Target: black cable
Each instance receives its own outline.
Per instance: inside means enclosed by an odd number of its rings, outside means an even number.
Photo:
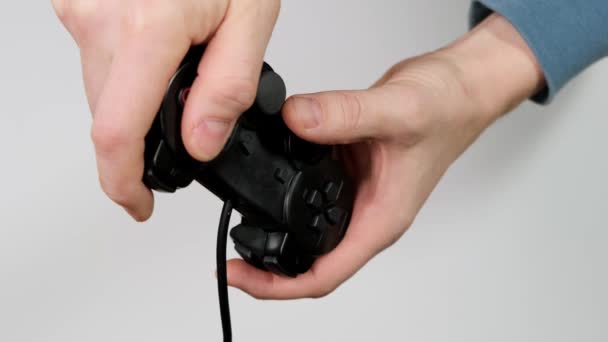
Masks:
[[[221,215],[218,229],[217,246],[216,252],[217,254],[217,273],[218,289],[221,317],[224,338],[224,342],[231,342],[232,338],[231,323],[227,281],[226,258],[227,241],[230,219],[232,211],[232,202],[228,199],[224,204]]]

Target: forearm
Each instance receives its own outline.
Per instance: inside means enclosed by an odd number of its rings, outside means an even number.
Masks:
[[[491,121],[508,112],[544,87],[545,83],[543,72],[535,56],[517,30],[503,17],[497,14],[493,14],[465,35],[437,53],[451,62],[457,69],[462,84],[468,96],[468,100],[474,101],[478,107],[480,115],[486,116],[487,120]]]
[[[546,86],[532,96],[532,100],[541,104],[548,104],[562,88],[579,74],[597,61],[608,55],[608,26],[605,21],[608,16],[608,1],[604,0],[474,0],[472,4],[470,15],[470,26],[476,26],[492,13],[498,13],[515,27],[536,57],[546,80]]]

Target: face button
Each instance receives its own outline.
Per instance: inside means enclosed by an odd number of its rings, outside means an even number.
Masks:
[[[325,214],[329,222],[334,225],[339,223],[343,220],[344,216],[344,211],[338,207],[333,207],[326,210]]]

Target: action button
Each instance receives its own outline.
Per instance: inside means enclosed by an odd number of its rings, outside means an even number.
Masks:
[[[321,209],[323,202],[321,194],[318,191],[314,190],[313,191],[309,193],[306,199],[306,204],[312,208],[315,209]]]
[[[340,196],[344,184],[345,183],[341,182],[338,184],[332,182],[328,182],[325,186],[324,190],[323,191],[326,201],[331,202],[336,202]]]
[[[333,207],[328,209],[325,213],[326,216],[329,222],[334,225],[342,221],[342,220],[344,216],[344,211],[338,207]]]

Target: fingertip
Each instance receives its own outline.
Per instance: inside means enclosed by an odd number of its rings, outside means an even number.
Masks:
[[[313,95],[297,95],[288,98],[283,107],[283,118],[288,127],[296,134],[302,138],[313,142],[322,143],[326,142],[322,133],[324,115],[321,103]]]
[[[148,221],[152,217],[154,209],[154,197],[152,193],[149,189],[145,188],[145,194],[143,200],[139,201],[137,205],[132,207],[124,207],[125,211],[138,223],[143,223]]]
[[[263,281],[267,273],[254,267],[243,260],[239,259],[233,259],[228,261],[227,262],[227,275],[228,285],[235,287],[242,288],[248,283],[250,284],[254,282]]]
[[[183,133],[186,149],[196,159],[203,161],[212,160],[220,154],[240,115],[249,109],[255,101],[266,47],[277,15],[272,7],[268,7],[271,2],[256,2],[246,6],[247,11],[243,11],[243,2],[233,2],[221,26],[208,41],[202,58],[198,66],[198,75],[192,86],[184,112]],[[274,20],[266,20],[273,16]],[[256,7],[255,11],[248,10]]]
[[[208,118],[197,118],[189,114],[189,118],[183,127],[182,134],[185,138],[184,145],[188,153],[197,160],[205,162],[214,159],[222,150],[228,138],[233,127],[233,123],[228,120]]]
[[[226,265],[227,269],[227,284],[231,287],[240,288],[239,284],[241,284],[242,273],[242,269],[243,265],[241,265],[241,260],[235,259],[231,260],[228,260]],[[216,275],[217,277],[217,270]]]
[[[143,212],[141,212],[127,208],[125,208],[125,210],[136,223],[144,223],[150,219],[151,215],[151,214]]]
[[[292,130],[303,138],[312,142],[323,144],[350,144],[376,137],[378,133],[378,128],[387,125],[382,116],[377,113],[378,104],[387,102],[380,96],[367,90],[345,90],[341,91],[330,91],[311,94],[294,96],[287,101],[284,112],[285,121]]]
[[[227,262],[228,286],[238,289],[257,299],[275,299],[277,293],[273,291],[275,275],[269,272],[261,270],[240,259],[234,259]]]

